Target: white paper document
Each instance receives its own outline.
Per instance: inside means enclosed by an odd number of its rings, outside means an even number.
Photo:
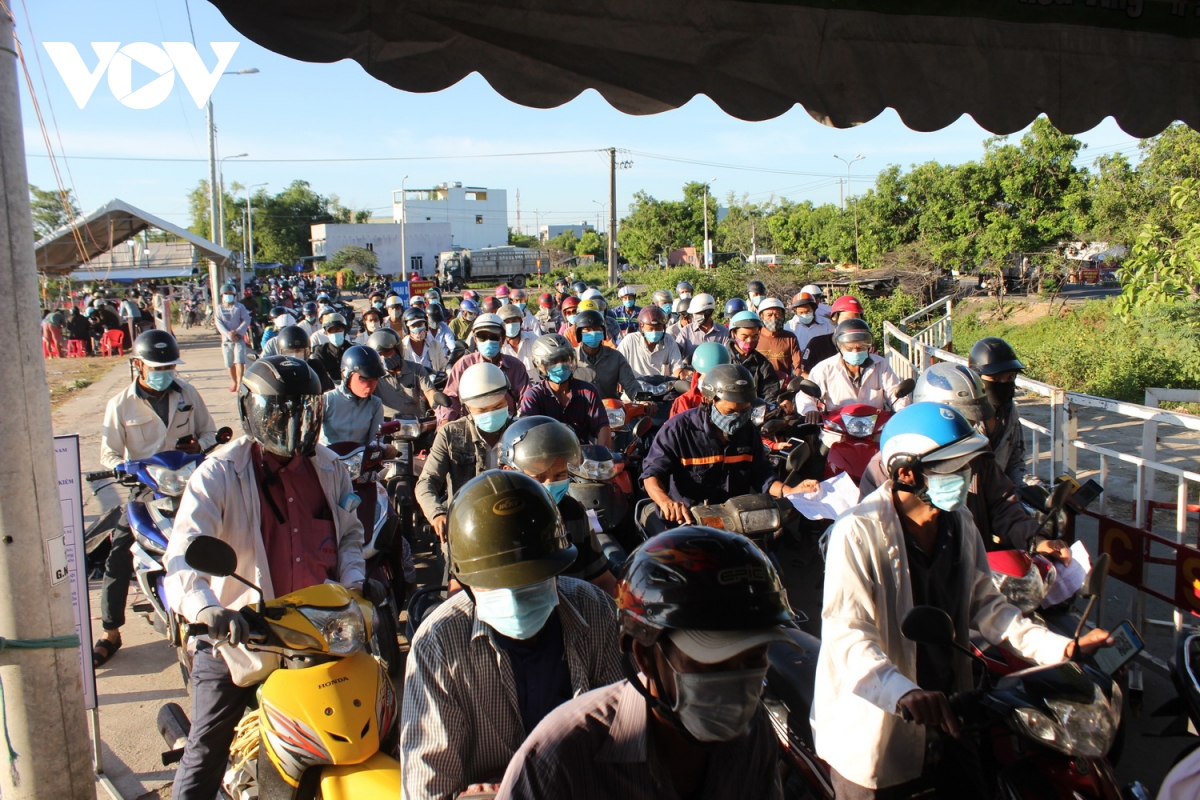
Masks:
[[[1054,568],[1057,573],[1056,579],[1043,602],[1041,607],[1050,607],[1065,601],[1073,596],[1082,586],[1087,575],[1091,568],[1090,555],[1081,541],[1077,541],[1070,546],[1071,560],[1070,564],[1064,565],[1059,561],[1054,561]]]
[[[820,489],[815,492],[790,494],[789,498],[798,512],[809,519],[834,519],[858,503],[860,490],[848,473],[840,473],[835,476],[820,483]]]

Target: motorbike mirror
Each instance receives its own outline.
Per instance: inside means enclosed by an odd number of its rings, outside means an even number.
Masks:
[[[446,394],[437,390],[433,395],[433,404],[445,408],[451,408],[451,402]]]
[[[1110,559],[1108,553],[1103,553],[1095,561],[1078,593],[1080,597],[1087,599],[1098,597],[1102,595],[1110,563]]]
[[[786,462],[786,467],[789,472],[796,472],[809,460],[811,453],[810,448],[807,442],[798,442],[789,453]]]
[[[787,425],[787,421],[783,419],[778,418],[767,421],[761,429],[764,435],[771,436],[773,435],[782,429]]]
[[[909,396],[915,389],[915,381],[911,377],[900,382],[897,388],[896,398],[899,399]]]
[[[691,389],[690,381],[680,379],[675,381],[673,385],[674,391],[678,394],[684,394]]]
[[[224,444],[230,441],[233,436],[233,432],[231,428],[226,426],[219,429],[216,433],[215,440],[217,444]]]
[[[911,641],[922,644],[937,645],[953,645],[955,638],[954,624],[950,616],[944,610],[931,606],[915,606],[905,616],[901,625],[901,634]]]
[[[821,387],[811,380],[803,379],[796,383],[796,390],[805,394],[813,398],[820,398],[822,394]]]
[[[653,424],[650,417],[642,416],[637,422],[634,427],[633,432],[635,437],[640,438],[644,436],[649,431]]]
[[[1070,497],[1076,487],[1071,481],[1063,480],[1054,487],[1047,504],[1047,511],[1051,514],[1056,514],[1064,507],[1066,502]]]
[[[190,542],[185,552],[185,563],[194,570],[218,577],[231,577],[237,569],[237,555],[233,548],[227,543],[213,536],[201,535]]]

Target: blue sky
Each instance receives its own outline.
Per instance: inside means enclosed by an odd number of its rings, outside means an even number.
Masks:
[[[886,164],[956,163],[979,157],[987,133],[966,116],[939,133],[912,132],[890,111],[856,129],[838,130],[819,125],[798,107],[775,120],[753,123],[733,119],[702,96],[676,111],[641,118],[620,114],[592,91],[555,110],[528,109],[501,98],[476,74],[435,95],[404,93],[373,79],[355,63],[311,64],[284,58],[245,40],[207,1],[189,0],[198,51],[210,69],[216,60],[208,42],[241,42],[227,69],[259,68],[260,74],[223,77],[213,95],[220,157],[248,152],[250,159],[225,161],[225,183],[267,184],[275,192],[295,178],[308,180],[317,192],[338,195],[344,204],[390,217],[391,193],[408,174],[407,188],[429,187],[446,180],[508,190],[510,225],[516,226],[516,190],[520,190],[521,227],[531,233],[536,224],[594,221],[608,197],[607,155],[595,151],[612,146],[629,150],[633,166],[618,173],[618,206],[622,214],[640,188],[659,198],[677,198],[685,181],[716,179],[712,192],[723,199],[730,190],[757,201],[779,196],[837,203],[844,166],[832,156],[866,156],[852,169],[854,191],[862,191]],[[96,64],[91,41],[147,42],[190,41],[185,0],[135,1],[24,0],[13,8],[41,111],[64,178],[87,212],[116,196],[178,224],[188,224],[186,193],[207,175],[205,118],[178,79],[170,96],[153,110],[134,110],[119,104],[103,79],[82,111],[77,107],[41,42],[62,41],[74,43],[89,68]],[[30,181],[46,189],[56,184],[27,86],[21,81],[22,108]],[[1089,145],[1079,163],[1116,150],[1136,158],[1136,141],[1109,119],[1080,138]],[[413,161],[337,163],[255,163],[251,159],[377,158],[423,157]],[[537,157],[467,158],[497,154],[580,150],[588,152]],[[155,75],[134,65],[133,88]],[[739,167],[709,166],[662,159],[656,155]],[[138,161],[145,158],[197,159],[193,161]]]

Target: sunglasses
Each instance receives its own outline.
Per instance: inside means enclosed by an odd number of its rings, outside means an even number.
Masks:
[[[475,335],[476,341],[489,341],[498,342],[503,338],[499,335],[497,335],[480,333]]]

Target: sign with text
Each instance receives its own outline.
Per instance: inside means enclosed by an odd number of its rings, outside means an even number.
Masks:
[[[1101,553],[1108,553],[1110,558],[1110,576],[1132,586],[1149,595],[1189,612],[1200,613],[1200,549],[1179,543],[1106,516],[1084,511],[1086,515],[1097,519],[1099,526],[1099,545]],[[1173,567],[1173,578],[1171,587],[1149,585],[1146,581],[1144,567],[1149,564]]]
[[[62,535],[46,541],[47,563],[51,571],[49,578],[52,586],[68,580],[76,630],[80,641],[79,654],[83,685],[85,708],[94,710],[97,706],[96,680],[92,658],[93,647],[86,568],[82,485],[78,435],[54,436],[54,451],[58,493],[62,515]]]

